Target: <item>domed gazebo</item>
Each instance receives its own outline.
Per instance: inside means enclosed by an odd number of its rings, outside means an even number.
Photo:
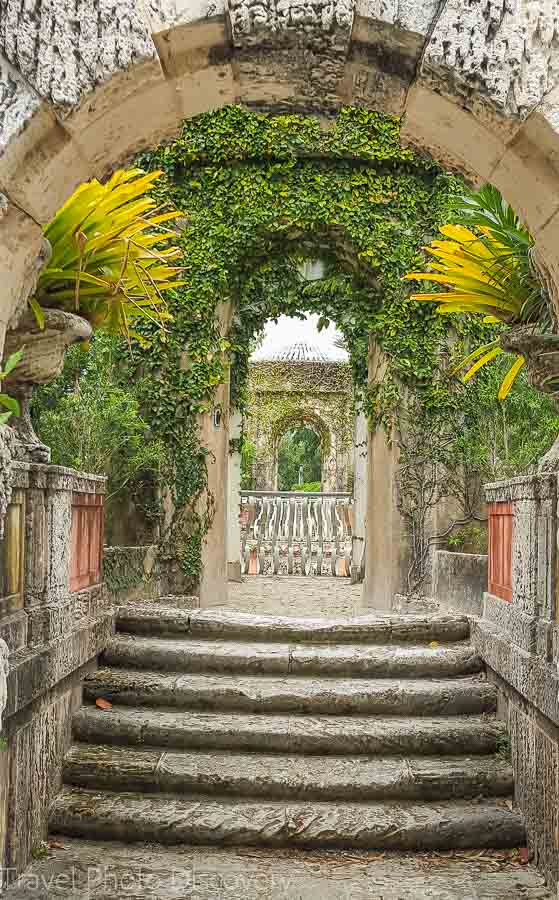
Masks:
[[[347,491],[351,489],[353,460],[352,455],[352,439],[355,414],[351,373],[347,354],[334,348],[321,348],[305,341],[297,341],[277,349],[256,351],[251,360],[248,387],[249,398],[246,421],[246,434],[255,447],[255,461],[253,467],[253,488],[260,490],[276,490],[278,483],[278,448],[283,435],[302,424],[311,428],[319,436],[322,468],[321,486],[323,491]]]

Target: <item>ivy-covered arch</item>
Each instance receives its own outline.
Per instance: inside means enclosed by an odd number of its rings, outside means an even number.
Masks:
[[[262,490],[277,489],[279,444],[285,433],[299,425],[306,425],[312,428],[319,438],[322,470],[322,485],[324,491],[349,490],[352,473],[352,439],[354,419],[354,408],[351,372],[349,365],[343,361],[308,358],[295,361],[284,359],[260,359],[250,364],[246,399],[246,433],[254,449],[254,488]]]
[[[372,336],[389,360],[381,381],[369,395],[369,412],[377,422],[386,417],[398,402],[398,383],[406,383],[421,393],[426,404],[446,403],[449,395],[434,374],[447,325],[430,306],[411,303],[401,276],[419,263],[419,250],[446,217],[449,200],[462,184],[433,163],[400,146],[398,120],[361,109],[344,109],[332,129],[323,132],[315,119],[296,116],[266,117],[233,107],[187,121],[179,140],[141,158],[143,166],[163,168],[165,176],[160,199],[172,201],[184,213],[180,240],[184,251],[185,283],[172,302],[173,323],[166,335],[150,334],[150,352],[135,351],[136,362],[153,374],[146,402],[154,432],[163,437],[169,449],[169,483],[176,511],[168,535],[179,548],[184,566],[195,575],[199,570],[199,549],[211,519],[211,499],[206,489],[206,452],[199,435],[199,416],[211,411],[217,389],[231,374],[233,403],[243,404],[252,336],[271,317],[314,310],[335,321],[348,342],[353,375],[358,391],[365,388],[368,335]],[[295,263],[318,256],[326,261],[326,276],[320,282],[302,283]]]

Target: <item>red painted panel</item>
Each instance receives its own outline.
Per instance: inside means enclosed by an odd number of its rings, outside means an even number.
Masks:
[[[512,602],[512,538],[513,516],[512,504],[508,502],[493,503],[488,505],[489,527],[489,553],[488,566],[489,570],[488,585],[488,592],[508,602]]]
[[[75,592],[99,583],[102,579],[103,529],[103,495],[74,493],[72,500],[71,564],[70,591]]]

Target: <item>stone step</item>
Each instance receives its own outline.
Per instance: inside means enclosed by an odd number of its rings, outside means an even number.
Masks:
[[[152,792],[218,794],[279,799],[304,799],[321,801],[428,800],[462,799],[483,796],[510,796],[513,789],[512,768],[495,756],[461,757],[413,757],[405,758],[354,756],[331,757],[219,752],[169,752],[158,749],[132,749],[128,747],[77,744],[66,755],[63,781],[76,786],[114,791],[148,791]]]
[[[483,662],[468,643],[426,645],[422,646],[408,645],[376,646],[344,644],[336,645],[272,643],[248,643],[228,641],[139,637],[122,633],[110,641],[103,655],[103,665],[155,671],[192,672],[223,672],[251,674],[278,674],[388,678],[461,677],[481,672]]]
[[[400,718],[394,717],[281,715],[183,712],[176,709],[164,710],[115,707],[107,712],[93,706],[80,708],[73,719],[74,733],[78,740],[97,744],[145,745],[163,748],[191,749],[195,748],[314,754],[455,755],[493,754],[504,732],[504,724],[486,717]]]
[[[293,676],[246,676],[214,674],[170,674],[113,668],[96,670],[84,683],[84,696],[92,701],[100,697],[116,703],[131,706],[179,707],[184,709],[215,710],[232,710],[269,713],[286,712],[323,714],[441,715],[478,714],[495,711],[497,691],[492,684],[477,677],[441,680],[417,679],[315,679]]]
[[[501,858],[510,851],[500,851],[498,860],[489,852],[436,856],[435,865],[431,853],[381,853],[363,850],[309,851],[293,849],[283,852],[277,850],[191,846],[163,846],[156,844],[126,844],[114,841],[86,841],[65,836],[63,840],[51,843],[48,856],[34,861],[28,872],[2,894],[3,900],[133,900],[278,900],[381,900],[543,900],[553,900],[557,893],[546,890],[543,877],[530,865],[519,866],[517,858],[509,860]],[[114,886],[122,886],[120,893]]]
[[[508,808],[505,801],[447,801],[434,804],[424,803],[288,803],[277,801],[204,800],[165,794],[113,793],[66,786],[58,796],[51,809],[50,825],[53,832],[88,838],[133,841],[152,841],[162,844],[200,844],[224,846],[284,846],[307,848],[354,848],[408,850],[484,847],[501,848],[519,846],[525,842],[525,831],[519,816]]]
[[[270,642],[353,643],[381,644],[400,643],[455,642],[469,638],[470,626],[467,617],[458,615],[433,614],[429,615],[384,615],[375,614],[356,617],[318,618],[258,615],[225,609],[189,611],[140,603],[120,607],[117,613],[117,629],[122,632],[162,636],[182,634],[203,638]]]

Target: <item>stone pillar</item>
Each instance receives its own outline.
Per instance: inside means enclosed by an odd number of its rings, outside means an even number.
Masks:
[[[354,485],[352,555],[351,578],[352,584],[363,581],[365,570],[365,561],[368,478],[368,446],[369,430],[368,421],[363,411],[359,408],[355,421],[353,449],[354,453],[353,463],[354,477]]]
[[[227,597],[227,537],[228,501],[229,435],[229,405],[230,385],[228,376],[224,383],[217,387],[212,412],[200,418],[200,435],[201,445],[207,449],[208,490],[211,494],[213,505],[213,521],[203,543],[202,552],[202,570],[200,588],[200,606],[215,605],[225,601]],[[218,312],[222,335],[228,332],[232,311],[231,303],[222,304]]]
[[[236,447],[229,454],[229,489],[227,546],[228,564],[228,581],[241,582],[240,546],[241,542],[241,534],[239,518],[240,504],[241,472],[241,454]],[[240,412],[234,411],[230,418],[230,441],[238,441],[242,433],[242,417]]]
[[[3,639],[0,639],[0,735],[2,730],[2,715],[7,704],[7,687],[8,665],[8,657],[9,653],[7,645]]]
[[[408,547],[404,524],[397,507],[397,490],[398,446],[396,431],[389,435],[381,425],[369,433],[368,444],[367,488],[367,536],[365,578],[360,606],[364,609],[391,609],[395,595],[403,590],[406,582]],[[381,381],[388,361],[371,340],[369,350],[369,383]]]

